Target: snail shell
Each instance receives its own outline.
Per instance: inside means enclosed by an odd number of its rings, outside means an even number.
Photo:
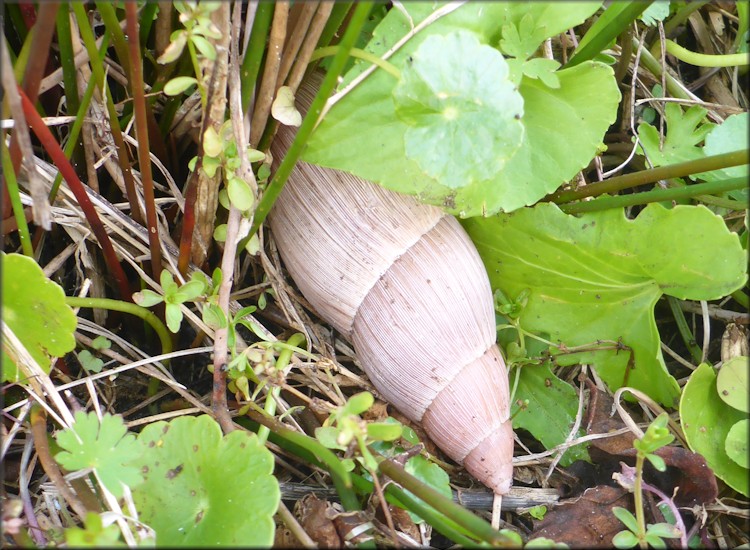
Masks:
[[[271,230],[285,265],[298,287],[320,316],[352,342],[358,357],[370,380],[386,400],[411,420],[421,423],[430,438],[452,459],[464,465],[467,471],[500,495],[509,491],[512,481],[513,432],[509,418],[509,394],[506,367],[497,345],[492,293],[486,271],[473,244],[457,220],[439,209],[343,172],[299,162],[291,174],[269,217]],[[280,159],[293,141],[294,130],[283,126],[271,147],[275,158]],[[314,97],[316,86],[308,80],[297,93],[303,113]]]

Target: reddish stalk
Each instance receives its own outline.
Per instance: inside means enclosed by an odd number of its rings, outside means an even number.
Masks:
[[[126,276],[118,260],[112,243],[81,181],[66,157],[63,151],[23,90],[19,86],[19,93],[21,97],[24,114],[29,125],[65,179],[79,204],[101,247],[105,261],[111,274],[115,278],[121,298],[129,300],[131,296]]]
[[[161,252],[152,173],[151,166],[145,96],[143,88],[143,76],[137,18],[137,7],[134,1],[125,1],[126,25],[130,58],[131,78],[136,135],[138,140],[138,155],[144,194],[153,278],[158,281],[161,270]]]

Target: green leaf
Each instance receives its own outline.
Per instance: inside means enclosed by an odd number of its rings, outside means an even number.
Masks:
[[[252,148],[247,148],[247,157],[248,161],[252,163],[259,162],[265,160],[266,156],[263,152]]]
[[[452,493],[448,474],[439,466],[420,455],[418,455],[409,459],[404,466],[404,470],[448,498],[452,498]],[[422,523],[425,521],[414,513],[409,512],[410,516],[415,523]],[[412,497],[418,500],[424,505],[429,507],[429,505],[408,491],[407,491]]]
[[[554,60],[543,58],[535,58],[524,63],[522,67],[523,73],[527,77],[541,80],[547,87],[554,89],[560,88],[560,80],[555,71],[559,68],[560,63]]]
[[[666,464],[664,460],[660,456],[653,454],[647,454],[646,457],[651,463],[657,471],[662,472],[666,471]]]
[[[564,442],[569,435],[577,414],[578,400],[575,390],[552,373],[548,364],[520,366],[513,376],[520,376],[511,409],[514,429],[526,429],[548,449]],[[583,445],[567,449],[561,460],[561,465],[566,466],[577,460],[589,458]],[[519,407],[518,401],[528,401],[528,405],[523,408]]]
[[[171,332],[176,334],[179,330],[183,316],[181,306],[175,303],[167,303],[165,309],[165,318],[167,326]]]
[[[272,474],[274,465],[273,457],[254,434],[237,430],[223,437],[219,425],[207,415],[196,417],[182,417],[168,423],[160,422],[149,424],[139,436],[141,455],[135,463],[144,474],[145,482],[133,491],[133,495],[141,520],[156,531],[156,546],[243,546],[250,547],[271,546],[274,538],[274,515],[280,499],[278,483]]]
[[[734,489],[746,496],[750,496],[748,489],[749,482],[748,469],[742,467],[727,455],[725,443],[730,430],[736,423],[747,419],[747,415],[725,404],[720,398],[716,389],[716,375],[712,366],[703,363],[693,372],[683,390],[679,408],[681,424],[688,444],[691,450],[702,455],[714,474]]]
[[[500,53],[492,47],[482,45],[474,34],[467,31],[459,31],[443,36],[433,35],[424,40],[402,71],[402,76],[393,91],[396,116],[408,126],[404,135],[405,152],[408,159],[415,161],[424,173],[450,189],[458,189],[494,177],[519,148],[523,135],[523,99],[508,78],[508,66]]]
[[[181,94],[194,85],[197,84],[197,79],[193,77],[180,76],[172,79],[165,84],[163,91],[166,95],[172,96],[176,96]]]
[[[319,427],[315,429],[315,437],[325,448],[345,450],[345,447],[338,442],[338,438],[341,430],[334,427]]]
[[[661,538],[657,536],[647,532],[645,536],[645,540],[648,546],[656,549],[661,550],[666,548],[666,544]]]
[[[111,346],[111,341],[106,338],[107,337],[101,336],[97,336],[91,343],[91,347],[98,350],[109,349]]]
[[[229,177],[227,183],[227,190],[229,198],[233,206],[234,206],[243,212],[250,210],[253,206],[255,201],[252,191],[246,182],[236,177]]]
[[[183,303],[187,301],[193,301],[205,293],[207,286],[204,280],[194,278],[180,286],[174,294],[174,303]]]
[[[630,548],[635,547],[638,543],[638,539],[635,534],[630,531],[621,531],[615,535],[612,540],[612,544],[617,548]]]
[[[712,129],[705,138],[705,144],[703,148],[703,154],[710,156],[742,150],[747,147],[747,136],[750,132],[749,125],[750,115],[746,113],[739,113],[728,117],[722,124]],[[695,177],[708,181],[713,181],[738,177],[748,179],[748,164],[742,165],[699,174]],[[744,190],[730,193],[735,199],[747,201],[748,191]]]
[[[367,434],[369,439],[380,441],[392,441],[398,439],[401,435],[402,430],[400,426],[392,423],[376,422],[368,423],[367,428]]]
[[[225,242],[227,237],[227,224],[221,224],[216,226],[214,230],[213,237],[217,242]]]
[[[737,356],[724,363],[719,372],[717,379],[717,390],[720,397],[725,403],[732,407],[745,413],[750,412],[749,396],[748,395],[750,388],[748,377],[750,366],[750,358],[746,356]]]
[[[202,315],[202,319],[206,325],[215,330],[227,327],[227,321],[223,311],[217,304],[208,304],[203,308]]]
[[[627,29],[648,6],[649,2],[611,2],[589,29],[581,40],[567,66],[571,67],[588,60],[592,59],[614,41],[614,39]]]
[[[521,147],[496,176],[458,188],[455,181],[439,181],[423,170],[418,162],[407,156],[406,133],[412,128],[396,114],[393,92],[398,83],[385,71],[376,71],[334,105],[311,137],[303,156],[305,161],[346,171],[396,191],[417,196],[421,201],[441,206],[462,217],[491,214],[500,210],[510,211],[535,202],[556,189],[588,164],[596,153],[606,130],[615,120],[620,96],[611,68],[597,63],[587,63],[577,67],[556,72],[561,88],[554,90],[539,80],[524,78],[519,89],[524,102],[522,123],[525,129]],[[480,44],[495,44],[502,39],[501,28],[509,23],[517,24],[527,14],[531,14],[537,28],[545,29],[543,40],[578,24],[597,9],[597,3],[519,3],[513,2],[473,3],[469,2],[434,22],[407,42],[389,61],[405,73],[408,61],[426,40],[461,31],[473,33]],[[391,10],[376,31],[366,49],[380,56],[411,28],[400,10]],[[445,5],[415,2],[404,5],[416,24]],[[450,150],[452,170],[466,170],[468,159]],[[359,63],[344,78],[345,85],[367,65]],[[452,59],[452,53],[440,50],[439,55]],[[455,77],[451,83],[455,87],[463,85]],[[477,148],[487,149],[478,138]],[[476,151],[483,158],[490,151]],[[441,167],[449,161],[440,159]],[[473,62],[464,58],[464,64]]]
[[[85,519],[85,529],[77,527],[70,527],[64,530],[65,541],[70,548],[95,548],[122,547],[127,546],[120,539],[120,528],[115,524],[111,524],[106,527],[103,524],[102,518],[99,514],[92,512],[88,512]]]
[[[660,349],[659,336],[653,314],[655,304],[663,293],[683,299],[707,300],[720,298],[741,287],[746,279],[746,260],[737,235],[728,231],[722,219],[703,206],[678,206],[669,210],[657,204],[648,205],[635,220],[627,220],[621,210],[609,210],[576,217],[564,214],[554,204],[545,203],[507,215],[499,215],[492,218],[467,220],[464,224],[485,263],[493,288],[502,290],[506,296],[515,296],[525,289],[531,289],[526,306],[518,319],[525,330],[550,334],[549,340],[571,347],[621,339],[623,344],[632,349],[635,369],[628,369],[630,352],[616,349],[592,351],[569,357],[555,356],[557,363],[588,362],[595,366],[599,375],[614,389],[626,385],[639,389],[660,402],[671,406],[680,393],[677,383],[667,371]],[[722,262],[716,262],[715,250],[722,250]]]
[[[212,61],[216,59],[216,51],[213,45],[207,40],[202,36],[196,34],[192,34],[190,38],[193,43],[202,55],[208,60]]]
[[[184,31],[177,31],[172,34],[170,39],[171,41],[160,57],[156,60],[160,64],[167,64],[177,60],[182,53],[187,42],[187,33]]]
[[[547,512],[547,507],[543,505],[539,505],[529,508],[528,513],[534,518],[541,521],[545,516]]]
[[[204,156],[202,165],[202,169],[208,178],[213,178],[218,170],[222,166],[220,157]]]
[[[642,149],[648,158],[655,167],[693,160],[701,158],[705,155],[703,149],[700,145],[707,136],[717,125],[705,121],[707,111],[699,106],[693,106],[683,113],[682,109],[677,103],[667,103],[665,107],[666,134],[662,145],[658,130],[652,125],[645,123],[640,124],[637,131]]]
[[[368,410],[374,404],[374,398],[372,394],[368,392],[361,392],[354,395],[349,398],[345,405],[340,408],[341,414],[342,416],[349,415],[359,415]]]
[[[46,277],[41,268],[32,258],[18,254],[5,254],[3,251],[0,255],[0,271],[2,275],[2,319],[15,334],[45,373],[50,373],[51,357],[61,357],[75,348],[74,332],[77,325],[77,319],[71,308],[66,305],[64,291],[60,286]],[[3,351],[2,381],[18,382],[20,373],[10,357]]]
[[[680,530],[676,526],[669,523],[658,523],[656,524],[652,524],[647,526],[647,534],[663,538],[680,538]]]
[[[656,0],[641,14],[640,18],[647,26],[655,26],[657,22],[662,21],[669,16],[670,10],[670,0]]]
[[[117,499],[123,496],[122,484],[129,486],[131,489],[142,482],[141,472],[131,462],[140,455],[141,450],[133,434],[129,434],[121,417],[104,413],[101,423],[94,412],[77,411],[74,418],[74,425],[57,433],[56,438],[57,442],[64,450],[55,456],[56,461],[69,471],[91,468],[96,470],[100,480]]]
[[[725,449],[728,456],[737,464],[746,469],[750,468],[750,456],[748,453],[748,430],[750,427],[750,420],[746,419],[738,422],[732,426],[727,434],[725,445]]]
[[[98,373],[103,369],[104,363],[101,359],[94,356],[87,350],[82,350],[78,355],[78,359],[84,369],[90,372]]]
[[[203,134],[203,145],[204,155],[208,157],[216,158],[220,156],[224,148],[224,144],[218,133],[213,126],[209,126]],[[206,169],[205,164],[206,160],[204,157],[204,170]]]
[[[631,531],[637,532],[638,528],[637,521],[634,515],[627,509],[622,507],[617,506],[612,508],[612,512],[615,517],[619,520]]]
[[[544,27],[538,27],[531,13],[527,12],[521,18],[517,25],[511,22],[502,27],[502,38],[499,43],[500,50],[505,54],[523,60],[528,59],[537,49],[540,44],[545,38],[546,32]]]
[[[138,305],[145,307],[150,307],[164,301],[164,297],[148,289],[143,290],[133,294],[133,301]]]

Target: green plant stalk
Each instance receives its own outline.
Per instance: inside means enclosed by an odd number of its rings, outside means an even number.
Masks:
[[[286,368],[290,361],[293,354],[291,347],[297,347],[305,341],[304,335],[300,333],[294,333],[287,341],[288,347],[283,348],[280,352],[274,368],[279,372]],[[271,388],[266,397],[264,410],[270,416],[274,416],[276,411],[277,398],[279,397],[281,388],[277,386]],[[264,445],[266,443],[270,430],[267,426],[261,426],[258,431],[258,437]]]
[[[67,9],[67,3],[64,3],[65,8],[58,11],[56,23],[60,61],[63,74],[63,82],[68,113],[77,111],[80,103],[76,81],[76,71],[70,26],[69,9]]]
[[[274,5],[270,2],[259,2],[257,8],[250,38],[248,43],[248,47],[240,69],[241,93],[241,102],[243,114],[248,111],[257,80],[262,61],[267,37],[272,18]]]
[[[646,535],[646,528],[643,501],[643,481],[642,477],[645,458],[644,454],[639,450],[636,456],[636,473],[634,485],[634,504],[638,529],[637,537],[639,541],[640,548],[644,549],[648,548],[648,544],[645,539]]]
[[[335,56],[317,94],[310,107],[296,135],[294,140],[262,197],[255,213],[252,226],[248,235],[238,247],[238,251],[244,250],[246,242],[254,235],[269,213],[276,199],[281,192],[304,147],[316,124],[323,107],[334,87],[340,74],[349,58],[349,54],[373,6],[370,0],[357,5]]]
[[[80,132],[88,110],[95,88],[95,80],[90,78],[76,114],[76,118],[70,130],[69,136],[63,151],[65,158],[69,160],[76,146]],[[62,172],[58,171],[50,191],[49,198],[51,203],[55,200],[59,187],[62,181]],[[104,35],[99,51],[99,59],[103,59],[109,44],[109,40],[108,35]]]
[[[686,319],[684,313],[680,307],[678,299],[672,296],[667,296],[669,306],[677,324],[678,330],[682,338],[690,353],[693,360],[696,365],[702,363],[702,350],[697,344],[694,336],[690,330]]]
[[[162,13],[161,8],[158,2],[146,2],[141,9],[140,21],[141,21],[139,38],[141,47],[146,48],[148,36],[156,18],[156,11],[159,10],[159,15],[162,15],[166,17],[171,17],[171,12],[164,14]]]
[[[389,459],[382,459],[379,464],[379,471],[410,491],[418,497],[427,502],[437,510],[450,518],[462,527],[473,533],[482,540],[492,544],[499,545],[508,544],[508,540],[483,519],[462,507],[409,474],[399,465]]]
[[[105,298],[79,297],[66,297],[65,300],[67,305],[71,307],[79,307],[103,309],[127,313],[137,316],[150,325],[159,337],[162,348],[162,354],[166,354],[172,352],[172,341],[171,336],[167,328],[161,320],[152,311],[133,303]]]
[[[25,68],[28,63],[28,59],[31,51],[31,41],[33,33],[27,33],[20,51],[14,64],[14,75],[17,82],[21,82]],[[12,51],[5,38],[9,53]]]
[[[699,159],[668,165],[615,177],[603,181],[590,184],[580,189],[559,192],[549,195],[548,200],[559,204],[587,197],[613,193],[625,189],[656,182],[661,180],[687,176],[750,163],[750,148],[723,154],[710,156]]]
[[[331,12],[324,28],[321,34],[317,45],[315,46],[318,48],[330,45],[334,37],[341,27],[353,4],[351,1],[343,2],[345,1],[338,2],[337,0]]]
[[[715,206],[728,209],[730,210],[739,211],[747,209],[748,205],[744,202],[721,197],[716,197],[712,195],[700,195],[693,198],[698,201]]]
[[[679,188],[657,189],[647,192],[607,197],[600,197],[591,201],[565,204],[559,205],[562,211],[569,214],[598,211],[616,208],[645,204],[653,202],[669,201],[688,198],[693,198],[705,194],[711,194],[743,189],[747,186],[746,178],[741,177],[718,181],[691,185]]]
[[[310,453],[319,461],[327,467],[331,476],[345,510],[352,511],[361,509],[354,491],[350,474],[343,466],[335,454],[315,439],[303,434],[293,431],[274,418],[267,415],[264,410],[254,403],[250,402],[239,410],[239,416],[245,415],[262,426],[266,426],[276,435],[304,449]]]
[[[401,505],[410,511],[418,515],[422,518],[443,535],[450,539],[455,543],[467,548],[477,547],[477,540],[466,536],[457,525],[453,525],[444,515],[437,513],[432,509],[405,491],[395,484],[388,484],[385,491],[386,495],[391,495],[397,499]]]
[[[197,86],[201,97],[201,103],[203,111],[206,112],[207,106],[207,96],[205,87],[203,81],[203,76],[195,47],[188,35],[187,44],[190,57],[197,82]]]
[[[128,149],[125,145],[119,123],[119,119],[114,104],[105,76],[103,62],[97,54],[95,38],[92,30],[85,15],[83,4],[75,3],[73,7],[78,21],[80,32],[89,55],[90,64],[94,79],[97,83],[103,97],[106,97],[106,104],[108,112],[111,132],[116,148],[118,161],[121,171],[128,201],[131,209],[131,217],[139,224],[143,223],[129,161]]]
[[[352,48],[350,51],[350,56],[364,60],[376,65],[396,78],[400,80],[401,74],[398,68],[389,62],[371,53],[359,48]],[[341,46],[327,46],[314,51],[310,58],[310,63],[322,58],[335,55]]]
[[[668,72],[665,75],[667,92],[673,97],[689,100],[694,100],[695,98],[677,79]],[[661,79],[663,74],[661,62],[657,59],[645,48],[641,48],[640,63],[658,79]],[[633,37],[633,47],[636,51],[640,46],[637,38]]]
[[[107,31],[104,35],[112,37],[112,42],[125,75],[130,75],[130,60],[128,56],[128,42],[121,27],[112,2],[100,0],[96,2],[97,10],[101,17]]]
[[[612,2],[590,28],[580,42],[573,55],[565,67],[572,67],[593,58],[606,48],[608,44],[628,28],[652,2]]]
[[[24,254],[29,257],[34,258],[34,252],[31,238],[25,214],[24,208],[21,201],[18,185],[9,152],[4,138],[1,145],[2,149],[2,167],[13,212],[17,225],[22,249]]]
[[[732,298],[736,301],[742,306],[747,309],[750,308],[750,299],[747,294],[746,294],[741,290],[737,290],[731,294]]]
[[[671,36],[674,30],[681,25],[686,22],[690,15],[708,3],[708,0],[693,0],[695,1],[688,2],[677,11],[664,25],[664,32],[666,36]]]
[[[107,268],[115,279],[119,290],[123,297],[130,298],[130,294],[127,279],[115,252],[111,241],[84,187],[70,163],[49,129],[37,112],[29,99],[19,86],[19,92],[22,102],[22,106],[27,122],[42,144],[54,163],[63,175],[80,206],[102,250]]]
[[[703,67],[723,67],[746,66],[750,63],[746,54],[739,53],[735,54],[725,54],[715,55],[703,54],[686,49],[671,40],[667,39],[665,42],[666,46],[666,51],[680,60],[691,65]]]

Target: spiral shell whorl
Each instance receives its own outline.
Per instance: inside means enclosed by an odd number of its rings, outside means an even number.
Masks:
[[[475,477],[500,494],[507,492],[512,482],[513,436],[509,418],[508,385],[504,362],[495,343],[495,319],[490,285],[480,256],[458,221],[440,210],[348,174],[299,162],[269,217],[271,229],[287,269],[308,301],[324,319],[351,340],[363,367],[382,396],[413,421],[421,422],[434,442]],[[293,138],[293,130],[281,128],[272,148],[275,158],[280,160]],[[307,89],[301,93],[309,103],[311,93]]]

